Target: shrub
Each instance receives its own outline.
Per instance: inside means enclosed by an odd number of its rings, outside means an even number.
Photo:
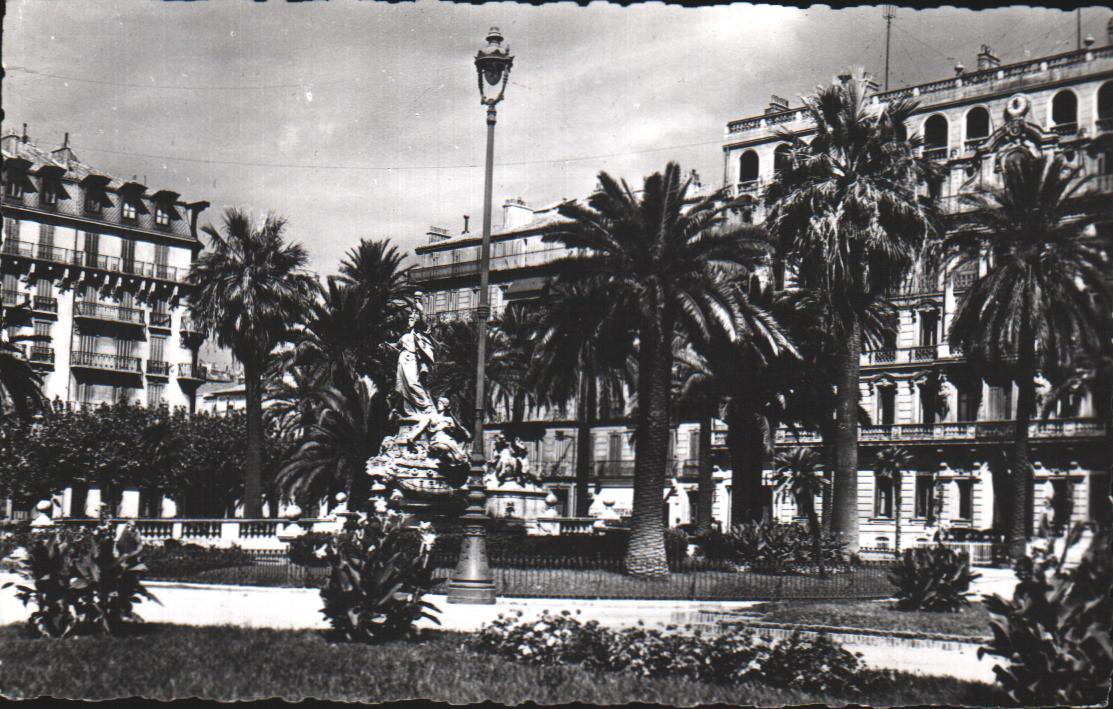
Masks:
[[[1107,699],[1113,670],[1113,651],[1109,631],[1113,617],[1113,557],[1110,550],[1111,536],[1109,528],[1096,529],[1091,542],[1076,568],[1068,569],[1065,562],[1067,549],[1077,544],[1082,534],[1082,526],[1076,526],[1067,538],[1063,554],[1057,558],[1051,542],[1016,562],[1018,582],[1011,602],[993,594],[983,601],[994,618],[989,622],[994,636],[990,646],[979,649],[979,656],[989,654],[1003,658],[1008,665],[994,667],[998,681],[1016,702],[1032,705],[1096,705]]]
[[[328,561],[321,552],[327,545],[334,535],[326,532],[310,532],[289,541],[287,547],[287,555],[291,563],[301,566],[312,567],[323,567],[328,565]]]
[[[768,566],[791,566],[816,563],[814,543],[808,530],[802,525],[761,521],[736,525],[726,532],[713,532],[695,539],[708,559],[730,561],[737,564]],[[825,563],[846,563],[845,545],[833,534],[823,533],[820,538],[820,560]]]
[[[354,642],[378,642],[408,635],[417,619],[424,618],[440,623],[429,611],[437,611],[436,607],[421,598],[433,585],[429,556],[433,541],[429,532],[404,528],[400,516],[387,514],[383,516],[373,515],[360,522],[352,522],[330,540],[326,548],[329,576],[320,594],[324,603],[322,612],[338,636]]]
[[[796,634],[781,642],[757,642],[747,633],[723,634],[712,637],[642,628],[607,629],[595,621],[582,622],[566,610],[555,616],[544,611],[538,620],[521,622],[521,611],[483,626],[471,640],[474,648],[534,665],[579,665],[591,670],[611,672],[630,672],[646,677],[676,676],[692,680],[731,684],[758,682],[768,685],[851,695],[876,687],[890,678],[889,673],[866,669],[855,654],[842,648],[825,635],[809,641]]]
[[[610,529],[600,534],[551,536],[541,535],[529,536],[524,525],[504,523],[500,520],[493,522],[488,532],[487,541],[488,555],[492,561],[513,563],[514,559],[543,557],[556,561],[562,559],[606,559],[620,561],[625,555],[629,531],[624,529]],[[462,530],[453,524],[438,533],[432,554],[439,560],[457,558],[463,536]],[[675,565],[685,557],[689,538],[684,533],[670,528],[666,533],[666,548],[670,564]]]
[[[0,561],[3,561],[19,548],[26,548],[30,541],[31,537],[31,528],[29,522],[18,522],[14,523],[0,523]]]
[[[971,572],[967,556],[944,546],[910,548],[904,551],[900,562],[888,576],[890,581],[896,587],[897,607],[902,610],[955,611],[969,603],[968,599],[970,583],[981,575]]]
[[[152,546],[145,549],[143,558],[148,570],[148,578],[187,580],[204,572],[216,569],[253,565],[255,561],[253,555],[238,547],[210,547],[189,543],[182,543],[177,540],[167,540],[160,546]]]
[[[111,525],[103,525],[90,530],[61,529],[34,534],[27,548],[28,554],[21,566],[21,573],[33,586],[5,583],[4,588],[15,585],[17,598],[25,605],[34,604],[35,608],[28,621],[28,626],[41,636],[58,637],[86,634],[118,634],[126,623],[141,620],[132,607],[145,598],[159,602],[141,585],[140,578],[146,568],[140,560],[143,544],[138,534],[128,525],[116,539]]]

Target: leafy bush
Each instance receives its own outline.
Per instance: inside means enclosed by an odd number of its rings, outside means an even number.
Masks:
[[[511,560],[524,557],[546,557],[556,559],[610,559],[621,560],[625,555],[629,531],[624,529],[612,529],[600,534],[548,536],[544,535],[529,536],[522,524],[508,524],[497,521],[492,524],[487,537],[488,556],[494,560]],[[434,556],[439,559],[456,559],[464,533],[455,524],[439,531],[433,551]],[[668,529],[666,533],[666,549],[670,563],[674,564],[685,557],[689,538],[680,530]]]
[[[90,530],[61,529],[34,534],[27,548],[28,554],[21,566],[21,574],[34,586],[6,583],[3,587],[16,586],[18,599],[25,605],[34,604],[35,608],[28,621],[28,626],[41,636],[60,637],[87,634],[118,634],[126,623],[141,620],[132,607],[145,598],[159,602],[141,585],[140,578],[146,568],[140,560],[143,544],[138,534],[128,525],[116,539],[111,525],[103,525]]]
[[[1032,705],[1096,705],[1107,699],[1113,670],[1113,645],[1110,641],[1110,627],[1113,622],[1113,554],[1110,550],[1113,536],[1108,528],[1095,530],[1092,540],[1077,566],[1071,570],[1065,563],[1067,550],[1078,543],[1082,534],[1082,526],[1076,526],[1067,538],[1062,555],[1057,557],[1051,542],[1016,562],[1018,582],[1011,602],[994,595],[983,600],[986,607],[995,618],[989,621],[994,637],[990,646],[979,649],[979,656],[988,654],[1004,658],[1008,665],[994,667],[998,681],[1016,702]]]
[[[253,565],[255,561],[253,556],[239,547],[210,547],[189,543],[182,543],[177,540],[167,540],[160,546],[152,546],[145,549],[143,558],[148,570],[148,577],[153,578],[177,580],[187,580],[206,571],[217,569]]]
[[[3,561],[19,548],[25,548],[30,541],[31,537],[31,528],[29,522],[18,522],[14,523],[0,523],[0,561]]]
[[[439,624],[438,619],[427,611],[437,611],[436,607],[421,598],[433,585],[429,555],[433,542],[431,532],[404,528],[400,516],[387,514],[383,516],[373,515],[360,522],[352,522],[331,539],[325,551],[330,575],[320,594],[324,603],[322,612],[338,635],[348,641],[375,642],[397,638],[408,634],[417,620],[427,618]]]
[[[814,543],[807,529],[801,525],[762,521],[736,525],[725,533],[715,531],[695,539],[708,559],[730,561],[734,563],[763,566],[790,566],[816,563]],[[820,561],[827,563],[846,563],[848,558],[844,551],[845,545],[834,535],[824,532],[820,538]]]
[[[591,670],[610,672],[632,672],[645,677],[674,676],[692,680],[731,684],[758,682],[769,685],[852,695],[877,686],[888,679],[889,673],[866,669],[856,655],[842,648],[825,635],[809,641],[796,634],[781,642],[757,642],[747,633],[723,634],[712,637],[642,628],[608,629],[593,621],[583,623],[566,610],[556,616],[544,612],[539,620],[522,622],[520,610],[516,615],[504,616],[480,629],[471,642],[477,649],[536,665],[579,665]]]
[[[314,567],[322,567],[327,566],[328,562],[322,552],[332,538],[333,534],[324,532],[310,532],[289,541],[287,547],[287,555],[291,563],[301,566]]]
[[[907,549],[903,552],[901,561],[889,575],[889,580],[896,587],[897,607],[902,610],[955,611],[969,603],[968,599],[970,583],[981,575],[971,572],[967,556],[947,547],[935,546]]]

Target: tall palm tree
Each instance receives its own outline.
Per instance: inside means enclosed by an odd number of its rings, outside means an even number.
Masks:
[[[820,536],[821,532],[817,513],[814,503],[814,498],[823,495],[827,481],[822,478],[820,471],[820,457],[814,450],[802,447],[793,447],[776,456],[773,483],[776,493],[790,495],[795,501],[798,507],[803,506],[808,522],[809,533],[812,539],[814,556],[822,571],[822,560]]]
[[[766,195],[769,210],[765,225],[771,231],[799,286],[822,298],[835,337],[842,344],[835,358],[838,396],[831,528],[853,552],[858,544],[857,494],[859,371],[863,314],[890,289],[898,286],[914,264],[925,240],[937,232],[936,210],[928,200],[917,195],[919,185],[937,180],[938,171],[914,154],[917,141],[908,139],[904,125],[916,108],[916,103],[900,100],[874,106],[867,100],[865,79],[851,79],[821,89],[804,100],[806,113],[817,129],[809,144],[785,134],[792,145],[789,163],[773,180]]]
[[[628,574],[663,575],[668,573],[664,540],[665,520],[661,501],[668,463],[674,335],[706,330],[712,322],[720,322],[730,330],[735,308],[725,274],[750,268],[766,253],[767,245],[755,236],[754,227],[727,228],[721,192],[694,201],[688,199],[690,180],[683,179],[679,165],[670,162],[664,171],[646,177],[640,194],[603,172],[599,174],[599,188],[585,204],[566,202],[558,210],[566,220],[551,227],[542,239],[573,249],[578,253],[557,262],[559,281],[590,283],[633,305],[629,315],[638,335],[638,369],[633,518],[625,564]]]
[[[887,478],[892,481],[893,493],[895,536],[895,555],[900,555],[901,532],[902,478],[903,471],[908,469],[912,461],[912,454],[907,448],[896,446],[888,446],[879,450],[876,455],[875,470],[875,475],[882,478]]]
[[[776,309],[785,310],[771,287],[763,287],[756,277],[735,283],[737,307],[733,338],[721,328],[713,327],[691,339],[688,352],[680,355],[680,370],[688,379],[688,386],[699,386],[716,393],[726,401],[727,442],[732,464],[731,524],[759,520],[763,515],[765,488],[762,477],[767,452],[772,449],[770,436],[777,424],[785,420],[785,398],[795,373],[802,371],[797,350],[775,313]]]
[[[575,510],[578,515],[585,516],[588,509],[592,459],[591,432],[595,423],[605,416],[624,413],[627,391],[633,389],[636,378],[636,365],[634,361],[634,334],[619,302],[593,289],[590,284],[572,283],[553,283],[543,293],[537,328],[536,351],[529,377],[530,387],[544,404],[554,407],[562,407],[574,402],[576,409]]]
[[[939,244],[936,255],[952,267],[977,267],[985,258],[989,265],[987,273],[974,282],[958,304],[948,337],[971,361],[997,364],[1014,379],[1018,391],[1011,455],[1011,509],[1008,539],[1010,556],[1024,555],[1031,517],[1029,488],[1032,480],[1028,434],[1029,423],[1036,410],[1035,378],[1039,371],[1051,371],[1074,361],[1079,351],[1101,351],[1101,315],[1113,306],[1104,274],[1103,251],[1098,237],[1070,215],[1070,203],[1086,180],[1078,180],[1079,169],[1070,167],[1061,156],[1049,157],[1016,152],[1005,159],[1001,187],[966,197],[965,202],[972,209],[961,224]]]
[[[491,384],[493,401],[504,409],[510,422],[512,436],[525,419],[527,408],[533,409],[538,402],[529,381],[536,340],[539,312],[535,303],[510,303],[490,325],[488,347],[490,351],[487,374]]]
[[[263,372],[272,353],[281,343],[291,340],[291,328],[302,319],[316,281],[305,270],[308,255],[300,244],[285,242],[285,220],[272,215],[259,225],[243,210],[229,209],[225,212],[221,231],[207,225],[202,229],[211,239],[208,249],[191,267],[189,280],[195,289],[191,297],[191,311],[194,318],[219,346],[228,348],[243,365],[246,395],[247,434],[244,479],[244,515],[249,518],[262,516],[263,420],[262,414]]]
[[[16,335],[11,332],[16,327],[31,323],[31,311],[29,305],[21,305],[0,309],[0,414],[4,413],[6,407],[10,405],[18,418],[27,418],[31,412],[45,404],[45,399],[41,391],[42,381],[41,375],[32,368],[23,350],[23,344],[36,342],[47,338],[35,335]]]

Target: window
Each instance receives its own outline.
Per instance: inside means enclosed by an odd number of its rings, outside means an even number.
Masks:
[[[891,478],[878,475],[875,478],[875,499],[874,516],[881,518],[889,518],[893,516],[893,482]]]
[[[688,458],[691,460],[698,460],[700,456],[699,436],[698,429],[690,429],[688,439],[689,445]]]
[[[49,278],[41,277],[36,280],[36,295],[39,297],[53,297],[52,282]]]
[[[12,179],[13,176],[10,175],[8,180],[5,184],[5,195],[15,199],[21,199],[23,195],[24,191],[23,185],[21,179]]]
[[[978,412],[981,401],[981,382],[963,382],[958,385],[957,421],[977,421],[978,417]]]
[[[156,362],[165,362],[165,348],[166,338],[161,336],[156,336],[151,338],[149,360]]]
[[[1113,131],[1113,82],[1106,82],[1099,89],[1097,95],[1097,126],[1100,131]]]
[[[895,422],[895,411],[896,389],[895,385],[891,384],[880,384],[877,386],[878,398],[877,418],[880,425],[893,425]]]
[[[133,202],[129,201],[125,201],[122,206],[122,218],[129,221],[135,221],[137,217],[137,211]]]
[[[956,482],[958,490],[958,512],[957,519],[967,521],[972,519],[973,497],[973,480],[960,480]]]
[[[155,212],[155,224],[161,226],[167,226],[170,222],[170,217],[168,212],[163,206],[157,206]]]
[[[15,241],[19,240],[19,233],[20,229],[19,224],[19,220],[13,219],[9,217],[4,217],[4,237],[6,241]]]
[[[919,386],[921,414],[921,423],[928,424],[932,424],[936,422],[939,417],[940,411],[940,404],[941,394],[938,382],[932,381],[928,381]]]
[[[921,475],[915,478],[914,514],[915,518],[931,520],[934,515],[934,482],[932,477],[927,475]]]
[[[925,157],[933,160],[946,158],[949,141],[949,125],[947,120],[943,115],[935,114],[926,120],[924,126],[924,135]]]
[[[161,382],[148,382],[147,397],[147,406],[151,408],[156,408],[165,403],[165,384]]]
[[[1072,132],[1077,126],[1077,99],[1073,91],[1065,90],[1055,95],[1052,102],[1052,123],[1057,132]]]
[[[1010,384],[1005,386],[993,386],[989,387],[988,406],[989,421],[1007,421],[1012,419],[1012,389]]]
[[[972,147],[984,141],[990,135],[990,119],[989,112],[983,107],[978,106],[972,109],[966,114],[966,139],[967,147]]]
[[[939,314],[938,310],[928,310],[919,312],[920,318],[920,340],[921,346],[934,346],[938,344]]]
[[[617,461],[622,460],[622,434],[618,432],[614,432],[609,435],[608,446],[608,460],[613,461]]]
[[[1061,478],[1051,480],[1053,496],[1051,504],[1054,515],[1053,524],[1058,527],[1069,524],[1073,508],[1073,493],[1074,485],[1069,479]]]
[[[103,207],[103,203],[99,195],[93,191],[86,194],[85,207],[86,212],[97,214],[101,214]]]
[[[757,180],[759,175],[759,159],[755,150],[748,150],[742,154],[739,163],[739,182],[744,183],[752,182]]]
[[[790,147],[786,144],[781,144],[775,149],[774,156],[774,172],[779,173],[790,167]]]
[[[53,184],[44,180],[43,187],[40,193],[40,204],[48,206],[52,206],[56,205],[58,196],[57,191]]]

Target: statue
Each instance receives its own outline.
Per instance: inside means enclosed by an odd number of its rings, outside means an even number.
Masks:
[[[541,482],[540,478],[534,475],[531,471],[528,459],[528,450],[520,438],[515,438],[513,443],[500,433],[494,441],[494,454],[488,465],[488,480],[499,484],[516,483],[525,486],[532,486]]]
[[[402,399],[402,419],[417,419],[436,409],[424,380],[434,361],[434,353],[432,342],[426,333],[425,323],[416,308],[409,316],[408,330],[395,345],[400,350],[396,373],[396,390]]]
[[[471,437],[450,411],[448,398],[441,397],[434,402],[425,379],[435,359],[433,343],[426,333],[420,313],[415,310],[409,315],[408,330],[394,346],[398,351],[396,391],[402,400],[399,409],[394,412],[400,422],[398,434],[384,437],[378,454],[367,461],[366,472],[372,479],[372,495],[376,509],[405,507],[411,511],[448,512],[450,507],[462,506],[469,466],[466,445]]]

